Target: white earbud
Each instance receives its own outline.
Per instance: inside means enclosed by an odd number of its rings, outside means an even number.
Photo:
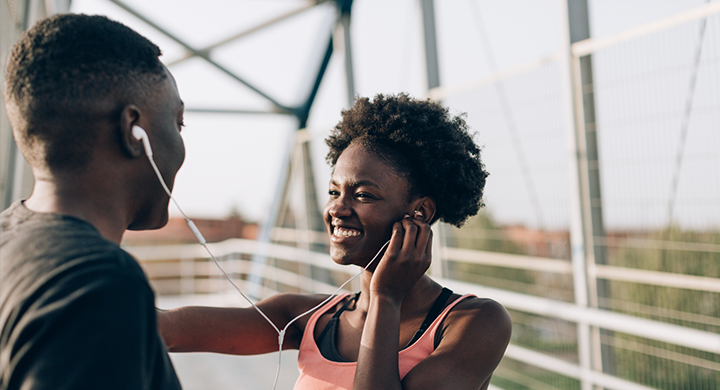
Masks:
[[[144,129],[136,125],[132,129],[132,134],[134,138],[142,142],[146,153],[149,158],[153,155],[148,136]]]
[[[160,183],[167,194],[176,205],[186,221],[191,230],[202,245],[206,245],[206,241],[192,220],[189,219],[178,205],[155,163],[153,157],[152,149],[151,148],[149,138],[145,130],[135,124],[132,129],[132,134],[135,139],[142,142],[149,161]]]

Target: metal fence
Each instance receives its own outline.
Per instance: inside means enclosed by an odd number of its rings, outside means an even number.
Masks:
[[[512,345],[494,381],[503,388],[609,388],[712,389],[720,387],[720,356],[715,342],[720,318],[720,120],[720,85],[718,81],[720,5],[712,3],[602,39],[588,39],[571,44],[569,57],[561,53],[467,85],[431,91],[453,108],[469,112],[469,121],[480,133],[486,164],[493,167],[487,191],[488,212],[463,229],[445,234],[450,247],[509,253],[511,258],[482,255],[453,256],[458,249],[446,250],[447,277],[532,295],[501,300],[511,311],[515,325]],[[560,304],[550,311],[530,309]],[[535,302],[523,309],[520,302]],[[670,340],[668,335],[687,335]]]

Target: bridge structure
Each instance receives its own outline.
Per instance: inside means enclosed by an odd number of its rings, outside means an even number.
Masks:
[[[557,51],[505,68],[493,47],[486,10],[481,2],[468,0],[464,15],[456,15],[457,23],[470,22],[478,35],[465,46],[480,53],[487,71],[480,76],[442,84],[442,66],[453,66],[441,49],[453,39],[451,26],[440,15],[448,12],[447,4],[431,0],[414,1],[426,96],[467,114],[468,123],[480,132],[478,142],[485,146],[483,159],[492,172],[486,193],[487,209],[460,230],[437,223],[431,276],[452,289],[498,300],[511,312],[514,337],[493,379],[493,389],[712,389],[720,387],[720,105],[720,2],[703,2],[604,36],[591,37],[589,8],[586,0],[548,0],[559,16]],[[357,88],[351,23],[357,23],[354,11],[364,0],[298,2],[293,8],[206,47],[195,47],[126,0],[106,0],[184,49],[169,65],[198,58],[266,101],[264,109],[188,108],[189,112],[222,115],[280,115],[295,118],[296,130],[287,141],[273,201],[257,240],[233,239],[208,245],[235,283],[256,300],[281,292],[332,292],[356,271],[335,265],[326,253],[327,239],[320,213],[314,144],[319,142],[308,121],[331,60],[341,60],[346,104],[351,105]],[[282,103],[213,55],[229,44],[319,8],[326,14],[295,104]],[[209,302],[220,305],[243,304],[200,245],[126,247],[142,263],[164,302]],[[71,1],[1,0],[0,58],[4,64],[8,49],[21,32],[43,15],[71,10]],[[33,178],[13,143],[3,106],[0,110],[3,208],[28,194]],[[359,288],[351,282],[348,292]]]

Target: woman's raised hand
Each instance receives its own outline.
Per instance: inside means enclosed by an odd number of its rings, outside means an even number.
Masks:
[[[417,211],[414,217],[407,215],[401,220],[394,223],[390,242],[373,275],[370,288],[371,294],[381,294],[400,303],[405,296],[428,269],[431,263],[432,245],[432,231],[429,224],[425,222],[421,213]]]

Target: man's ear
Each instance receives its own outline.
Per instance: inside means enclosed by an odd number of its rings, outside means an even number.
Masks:
[[[133,158],[143,156],[144,152],[142,141],[135,138],[132,134],[132,127],[138,124],[141,114],[139,108],[134,105],[129,105],[124,107],[120,115],[120,144],[123,151]]]
[[[422,215],[423,220],[430,224],[434,221],[436,210],[436,204],[433,198],[426,196],[425,197],[421,197],[412,202],[413,210],[409,213],[411,217]]]

